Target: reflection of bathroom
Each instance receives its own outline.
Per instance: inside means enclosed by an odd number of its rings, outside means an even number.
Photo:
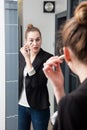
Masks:
[[[44,9],[44,0],[43,1],[39,0],[40,1],[31,0],[27,0],[25,1],[19,0],[19,26],[20,24],[19,29],[20,30],[23,32],[21,33],[22,34],[18,33],[23,36],[18,38],[20,38],[20,41],[22,40],[22,44],[24,40],[24,34],[27,24],[31,23],[39,28],[42,34],[42,47],[49,52],[51,52],[53,55],[55,52],[55,15],[56,15],[58,11],[59,13],[62,12],[66,11],[67,4],[66,0],[63,2],[64,4],[65,5],[61,6],[63,0],[62,1],[60,0],[56,0],[55,3],[55,12],[51,13],[45,13],[43,7]],[[53,114],[54,110],[54,96],[52,88],[50,83],[48,82],[49,95],[51,104],[50,108],[51,110],[51,115]],[[20,43],[20,47],[21,45],[21,41]]]
[[[41,30],[43,43],[42,44],[42,48],[53,54],[57,54],[60,52],[54,47],[58,47],[62,46],[60,45],[55,41],[57,40],[56,33],[59,28],[60,23],[67,19],[66,18],[71,16],[71,9],[72,3],[74,5],[81,1],[82,0],[74,0],[71,4],[68,0],[68,4],[67,5],[67,0],[55,0],[55,11],[53,12],[48,13],[43,11],[43,4],[44,0],[18,0],[1,0],[0,3],[0,30],[0,80],[0,130],[18,130],[18,68],[18,55],[19,49],[22,45],[24,41],[24,32],[27,25],[27,24],[31,23],[36,26]],[[54,94],[50,83],[48,81],[48,86],[50,99],[51,107],[50,105],[51,115],[52,115],[56,109],[56,104],[54,98]],[[66,87],[66,91],[68,92],[73,89],[67,87],[69,86],[69,71],[66,66],[65,69],[63,65],[64,72],[65,74],[67,70],[68,74],[66,77],[66,81],[65,83]],[[70,79],[76,83],[77,80],[74,79],[74,77]],[[50,129],[51,123],[49,126],[49,130],[51,129],[51,127]],[[68,7],[68,12],[67,10]]]

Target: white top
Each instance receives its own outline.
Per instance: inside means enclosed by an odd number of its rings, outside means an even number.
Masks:
[[[29,105],[27,101],[25,87],[25,78],[27,74],[30,76],[34,75],[36,72],[32,66],[32,68],[30,72],[29,73],[26,66],[25,66],[23,74],[24,78],[23,79],[23,90],[21,96],[21,97],[18,104],[26,107],[29,107]]]
[[[58,111],[57,111],[55,112],[54,112],[50,119],[53,126],[55,124],[56,118],[58,114]]]

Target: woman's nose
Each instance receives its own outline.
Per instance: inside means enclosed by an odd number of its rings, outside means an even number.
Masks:
[[[36,45],[37,43],[36,39],[35,41],[34,39],[33,44]]]

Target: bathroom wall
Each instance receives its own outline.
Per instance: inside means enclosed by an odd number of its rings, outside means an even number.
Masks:
[[[6,92],[5,96],[6,102],[5,100],[6,108],[6,130],[17,130],[17,126],[18,122],[17,117],[18,119],[18,5],[16,1],[6,1],[5,4],[5,58],[6,56],[5,63],[5,76],[6,74],[5,79],[6,77],[5,82],[5,94]]]
[[[18,92],[18,12],[17,1],[15,1],[1,0],[0,3],[0,23],[0,130],[17,130],[18,128]]]

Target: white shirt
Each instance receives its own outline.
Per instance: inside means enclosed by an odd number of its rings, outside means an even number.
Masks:
[[[30,77],[31,76],[35,74],[36,72],[32,66],[32,68],[30,72],[29,73],[26,66],[25,66],[23,74],[24,78],[23,79],[23,90],[21,96],[21,97],[18,104],[26,107],[29,107],[29,105],[27,101],[25,87],[25,78],[28,73]]]

